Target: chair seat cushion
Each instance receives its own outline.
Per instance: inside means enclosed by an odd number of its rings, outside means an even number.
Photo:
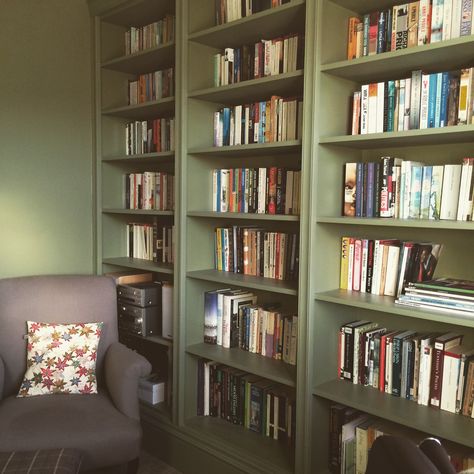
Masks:
[[[64,448],[72,448],[81,451],[84,457],[83,468],[87,469],[121,464],[138,457],[141,429],[139,422],[126,417],[115,408],[106,394],[101,393],[93,395],[52,395],[24,398],[8,397],[0,402],[0,445],[2,451],[14,451],[20,446],[25,450]]]
[[[78,474],[81,464],[82,456],[80,452],[76,450],[63,448],[59,449],[9,452],[0,452],[0,472],[3,474],[26,474],[30,473],[39,474]]]

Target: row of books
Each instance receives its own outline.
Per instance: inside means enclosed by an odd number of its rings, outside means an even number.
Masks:
[[[127,173],[125,176],[125,209],[135,209],[169,211],[174,210],[174,175],[162,172],[146,171],[142,173]]]
[[[387,9],[368,13],[361,17],[350,17],[348,29],[348,46],[347,55],[348,59],[352,59],[365,56],[448,40],[471,35],[474,31],[474,13],[472,0],[421,0],[413,2],[397,5]]]
[[[213,212],[234,212],[268,214],[277,214],[298,215],[300,210],[301,171],[273,167],[267,168],[257,168],[217,169],[213,170]]]
[[[296,71],[302,64],[302,39],[300,35],[296,34],[291,34],[286,36],[268,40],[263,39],[254,44],[246,45],[236,48],[225,48],[223,53],[218,53],[214,55],[214,83],[215,87],[236,83],[247,80]]]
[[[174,150],[175,145],[174,122],[174,118],[156,118],[158,119],[130,122],[125,125],[125,147],[127,156],[138,154],[169,151]]]
[[[145,223],[128,223],[126,227],[126,251],[127,257],[148,260],[163,263],[174,263],[174,226],[161,226],[155,218],[152,224]]]
[[[214,114],[214,146],[223,146],[283,141],[301,139],[303,104],[302,100],[272,96],[270,100],[253,103],[222,108]]]
[[[339,378],[353,383],[371,387],[392,395],[416,402],[420,405],[428,406],[471,417],[473,416],[474,385],[474,348],[462,344],[463,335],[452,332],[440,334],[430,333],[421,333],[411,330],[396,330],[380,327],[378,323],[358,320],[347,323],[341,326],[338,336],[338,374]]]
[[[237,273],[280,280],[296,280],[298,275],[299,243],[299,238],[297,234],[274,232],[268,232],[258,228],[235,226],[223,228],[219,227],[215,229],[215,266],[217,270]]]
[[[141,51],[149,49],[174,41],[175,27],[175,16],[167,14],[164,18],[147,25],[139,27],[130,27],[125,33],[125,54],[128,55]]]
[[[276,7],[289,2],[291,0],[247,0],[244,2],[241,0],[216,0],[216,11],[215,9],[216,17],[216,24],[218,25],[234,21],[251,15],[268,9]]]
[[[216,362],[199,359],[197,373],[198,382],[197,391],[197,415],[217,417],[265,436],[279,441],[284,445],[294,446],[296,422],[296,403],[294,390],[285,386],[246,372],[223,365]]]
[[[174,95],[174,68],[171,68],[166,69],[139,75],[138,79],[129,81],[128,86],[128,91],[129,105],[135,105],[150,101],[158,100],[162,98],[170,97]]]
[[[225,288],[205,292],[204,299],[204,343],[220,345],[226,348],[238,347],[249,352],[258,354],[294,365],[296,364],[297,335],[297,315],[284,315],[278,310],[277,305],[266,307],[257,305],[257,296],[245,290],[233,290]]]
[[[343,236],[341,244],[340,288],[379,295],[394,296],[399,296],[408,283],[429,280],[433,277],[443,245],[439,244],[423,242],[401,241],[397,239],[368,239],[357,237],[349,237]]]
[[[404,294],[399,296],[395,303],[415,307],[425,308],[430,310],[443,311],[457,314],[462,316],[469,317],[474,316],[474,281],[462,280],[458,280],[450,278],[436,278],[438,279],[421,282],[409,283],[404,290]]]
[[[352,135],[444,127],[448,126],[474,123],[474,68],[470,68],[459,71],[426,74],[419,70],[413,71],[411,77],[384,82],[365,84],[361,86],[361,90],[353,93]]]
[[[329,416],[329,471],[334,474],[365,474],[367,468],[369,454],[375,440],[381,435],[390,435],[408,439],[418,446],[429,435],[394,423],[380,418],[374,417],[350,407],[339,404],[330,405]],[[471,449],[460,445],[443,440],[442,445],[449,455],[450,461],[457,473],[474,467],[474,454]]]
[[[404,160],[384,155],[379,162],[366,162],[346,163],[344,169],[344,198],[343,215],[353,217],[384,217],[417,219],[473,221],[474,186],[474,158],[464,158],[462,164],[426,165],[420,162]]]

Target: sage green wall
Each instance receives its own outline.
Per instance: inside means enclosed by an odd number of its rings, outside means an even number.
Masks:
[[[91,103],[91,23],[86,0],[0,0],[0,273],[0,277],[58,273],[89,273],[93,271],[93,208],[92,195],[93,181]]]

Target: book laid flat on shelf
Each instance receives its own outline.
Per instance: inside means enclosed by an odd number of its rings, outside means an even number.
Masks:
[[[369,321],[352,321],[341,326],[338,335],[338,378],[359,385],[367,386],[388,394],[458,414],[472,415],[472,396],[469,388],[474,382],[469,379],[469,372],[474,361],[474,349],[468,345],[461,345],[464,335],[455,333],[438,334],[418,332],[411,330],[392,330]],[[467,413],[462,413],[465,406]]]

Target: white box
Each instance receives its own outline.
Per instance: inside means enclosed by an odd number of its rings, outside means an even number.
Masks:
[[[154,405],[165,401],[165,383],[162,378],[155,374],[153,374],[147,377],[140,378],[139,382],[138,393],[139,399],[146,402]]]

